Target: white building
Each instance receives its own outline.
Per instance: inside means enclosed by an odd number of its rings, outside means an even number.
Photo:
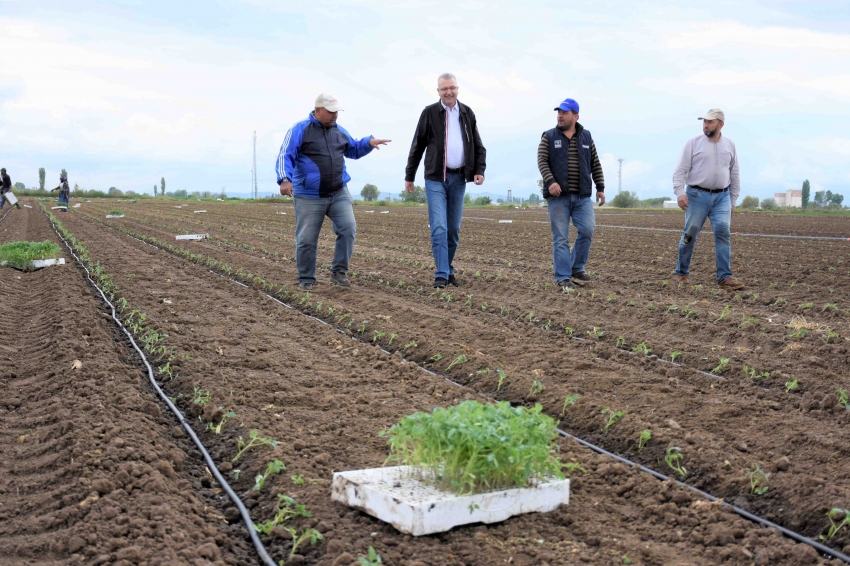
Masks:
[[[663,202],[663,208],[668,209],[670,209],[679,208],[676,200],[669,200]]]
[[[774,199],[778,207],[785,207],[802,208],[802,190],[790,190],[784,193],[775,193]]]

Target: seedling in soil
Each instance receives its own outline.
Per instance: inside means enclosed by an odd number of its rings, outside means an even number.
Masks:
[[[475,374],[477,376],[489,373],[490,370],[488,366],[487,368],[481,369],[476,371]]]
[[[803,327],[799,327],[790,335],[792,336],[790,337],[799,339],[804,338],[807,334],[807,329]]]
[[[418,344],[414,341],[412,341],[405,345],[403,349],[405,350],[418,347]]]
[[[580,396],[579,394],[574,394],[565,397],[564,402],[561,413],[562,418],[565,415],[567,407],[575,405]]]
[[[831,328],[827,327],[823,335],[823,338],[827,344],[828,344],[831,339],[835,339],[839,337],[839,334],[833,331]]]
[[[771,372],[766,371],[758,372],[755,368],[746,366],[748,365],[743,365],[743,371],[750,379],[754,380],[758,380],[764,377],[769,377]]]
[[[458,356],[449,364],[445,371],[449,371],[450,369],[456,365],[459,365],[464,363],[469,360],[468,359],[464,354],[462,354]]]
[[[218,424],[214,425],[212,422],[208,423],[208,429],[218,435],[220,434],[223,427],[226,423],[228,419],[236,416],[236,413],[232,411],[227,411],[221,418]]]
[[[373,337],[372,341],[373,343],[382,338],[387,333],[380,331],[375,331]]]
[[[498,376],[497,391],[499,391],[500,390],[506,378],[506,373],[503,369],[499,368],[496,371],[499,377]]]
[[[608,414],[609,416],[608,420],[605,425],[604,429],[606,430],[618,422],[626,413],[625,411],[614,411],[608,408],[606,408],[601,411],[601,414]]]
[[[694,308],[686,305],[683,309],[684,318],[689,319],[694,319],[698,318],[698,311]]]
[[[249,431],[249,442],[246,443],[241,436],[237,440],[237,444],[239,451],[232,461],[236,461],[240,457],[249,449],[265,445],[273,447],[277,447],[277,441],[267,438],[259,436],[259,431],[255,429]]]
[[[604,331],[600,330],[599,328],[594,326],[592,330],[587,331],[587,334],[594,337],[598,339],[604,336]]]
[[[655,310],[655,305],[651,302],[647,304],[645,308],[648,310]]]
[[[662,280],[661,285],[663,287],[667,287],[669,284],[668,280]]]
[[[829,540],[835,536],[840,530],[846,526],[850,526],[850,509],[833,508],[826,514],[830,522],[830,526],[827,534],[819,536],[821,540]]]
[[[361,323],[361,325],[358,329],[357,331],[362,334],[365,330],[366,326],[368,322],[367,320],[363,320]]]
[[[451,491],[461,495],[525,486],[536,480],[553,476],[563,480],[562,463],[554,456],[558,436],[555,420],[543,413],[542,405],[536,404],[534,408],[511,407],[509,403],[485,404],[470,400],[452,407],[435,409],[430,413],[417,413],[404,417],[394,426],[380,435],[389,437],[390,455],[387,461],[410,465],[420,473],[420,479],[435,483],[436,487]]]
[[[240,469],[236,469],[231,472],[231,474],[236,482],[237,481],[238,481],[241,474],[241,470]]]
[[[684,478],[687,474],[686,468],[681,465],[684,458],[684,456],[681,452],[681,448],[673,446],[668,448],[665,457],[665,461],[669,467],[679,473]]]
[[[295,554],[298,547],[303,543],[307,541],[312,545],[314,545],[319,541],[323,540],[323,535],[317,530],[310,528],[306,529],[298,536],[297,529],[289,527],[284,528],[292,535],[293,545],[290,553],[288,559],[292,559]],[[281,566],[284,564],[284,561],[279,561]]]
[[[259,532],[268,535],[275,526],[282,525],[287,521],[295,517],[311,518],[313,516],[306,509],[304,505],[299,504],[292,498],[282,494],[278,494],[277,513],[273,519],[262,523],[255,524],[255,529]]]
[[[370,546],[366,557],[362,556],[358,557],[358,564],[361,566],[378,566],[383,564],[382,560],[380,556],[374,548]]]
[[[753,317],[747,317],[746,315],[742,315],[742,322],[739,324],[739,328],[742,328],[748,325],[753,324],[753,325],[757,324],[758,320],[757,318]]]
[[[485,301],[481,306],[480,309],[485,312],[488,310],[489,306],[488,302]]]
[[[648,441],[652,438],[651,432],[649,429],[645,429],[639,434],[638,445],[638,452],[641,452],[645,447]]]
[[[751,489],[749,494],[758,496],[762,495],[768,491],[769,487],[767,484],[770,474],[763,471],[757,463],[755,469],[747,472],[750,480]]]
[[[298,485],[303,485],[305,482],[303,476],[299,475],[292,475],[291,478],[293,484]]]
[[[545,387],[542,382],[535,380],[532,383],[530,391],[530,396],[538,395],[544,391]]]
[[[193,403],[203,406],[207,405],[210,400],[211,392],[208,390],[203,389],[198,386],[194,386]]]
[[[674,303],[673,303],[667,307],[667,311],[670,312],[672,312],[678,310],[679,307]]]
[[[782,298],[777,298],[771,306],[785,306],[789,303],[786,299]]]
[[[583,473],[587,473],[587,470],[578,462],[572,462],[568,463],[565,463],[561,466],[565,469],[570,473],[577,472],[575,471],[580,471]]]
[[[786,392],[790,392],[798,389],[799,388],[799,384],[797,379],[794,379],[794,380],[786,382],[785,386],[786,390]]]
[[[844,409],[850,409],[850,404],[848,404],[848,396],[847,392],[842,389],[838,389],[837,391],[839,399],[839,403],[846,408]]]
[[[395,333],[394,333],[390,335],[388,343],[388,346],[391,346],[393,341],[398,335]]]
[[[642,342],[632,347],[632,352],[646,356],[650,354],[651,350],[646,344],[645,342]]]
[[[625,346],[626,342],[625,338],[621,336],[616,339],[616,344],[614,345],[618,348],[622,348]]]
[[[800,304],[799,308],[801,309],[799,310],[806,310],[810,309],[814,307],[814,303],[812,302],[808,302],[806,303]]]
[[[672,351],[670,354],[670,361],[674,363],[677,357],[681,357],[683,355],[681,351]]]
[[[721,375],[728,367],[730,362],[730,358],[720,358],[717,366],[711,370],[710,374],[711,373],[715,375]]]
[[[265,473],[256,475],[253,490],[260,491],[262,488],[266,480],[270,476],[279,473],[285,469],[284,463],[276,459],[268,464]]]
[[[825,303],[823,307],[822,312],[829,310],[838,310],[837,304],[835,303]]]
[[[564,327],[565,332],[567,336],[572,337],[574,333],[574,329],[570,327]]]
[[[616,302],[617,298],[616,295],[612,294],[611,294],[606,297],[606,301],[610,303]]]
[[[442,359],[442,355],[438,353],[429,358],[429,361],[437,362],[441,360]]]

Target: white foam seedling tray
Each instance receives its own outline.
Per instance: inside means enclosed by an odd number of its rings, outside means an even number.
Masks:
[[[439,490],[423,483],[412,475],[412,468],[407,466],[397,466],[334,473],[332,485],[332,499],[365,512],[392,525],[401,532],[417,536],[447,531],[456,526],[473,523],[497,523],[516,515],[533,512],[550,512],[560,505],[569,503],[569,479],[550,481],[526,488],[520,488],[463,496]]]
[[[204,210],[196,210],[192,212],[196,213],[205,213],[208,211]]]
[[[279,211],[277,212],[276,213],[276,214],[285,215],[288,213]]]
[[[384,214],[389,214],[389,211],[382,211],[379,213]]]
[[[27,208],[33,208],[31,207],[33,206],[29,205],[24,204],[23,206]]]
[[[122,214],[120,215],[106,215],[106,218],[109,219],[119,218],[123,218],[125,216]]]
[[[200,240],[208,238],[208,234],[189,234],[187,235],[177,235],[176,238],[178,240]]]
[[[512,223],[512,220],[501,220],[501,219],[497,222],[502,223]]]
[[[29,267],[33,269],[40,269],[48,266],[57,265],[64,265],[65,263],[64,258],[52,258],[54,259],[36,260],[31,260]],[[6,266],[7,262],[3,261],[0,265]]]
[[[63,210],[67,210],[68,207],[66,206],[53,206],[55,207],[51,207],[51,209],[56,210],[58,209]]]
[[[4,194],[5,197],[8,202],[13,206],[18,203],[18,199],[11,191]]]
[[[82,206],[81,205],[80,203],[75,203],[77,204],[73,205],[74,208],[78,208]]]

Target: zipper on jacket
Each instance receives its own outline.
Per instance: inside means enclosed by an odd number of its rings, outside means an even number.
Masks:
[[[326,147],[331,164],[331,169],[332,175],[335,175],[335,171],[332,153],[330,149],[328,140],[327,135],[328,130],[323,127],[323,131],[324,137],[326,143]],[[321,198],[321,176],[320,174],[319,191],[319,195]],[[332,180],[333,183],[333,176]]]
[[[446,116],[444,130],[444,177],[443,182],[445,183],[447,179],[447,152],[448,138],[449,116],[449,112],[444,109],[445,114]]]

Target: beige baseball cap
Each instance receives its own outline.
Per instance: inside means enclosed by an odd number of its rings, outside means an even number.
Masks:
[[[324,108],[330,112],[337,112],[343,110],[340,106],[338,101],[335,96],[329,93],[322,93],[316,98],[315,105],[316,108]]]
[[[703,116],[698,118],[700,120],[717,120],[725,122],[725,116],[723,111],[716,108],[712,108],[707,111]]]

